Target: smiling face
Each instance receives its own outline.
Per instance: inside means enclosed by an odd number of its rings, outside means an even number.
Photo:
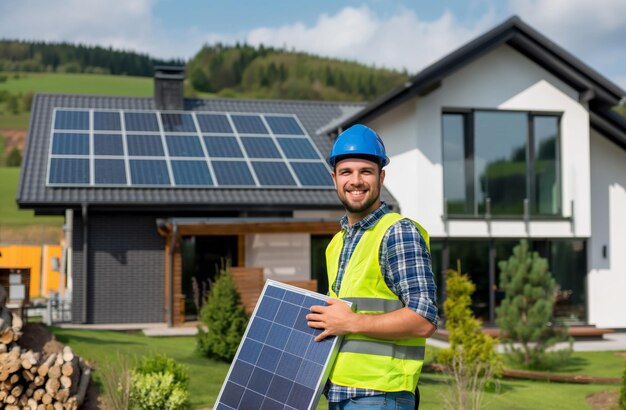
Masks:
[[[365,159],[349,158],[339,161],[335,166],[334,171],[331,175],[339,198],[346,209],[349,223],[352,225],[369,214],[380,206],[380,190],[384,180],[385,175],[385,171],[380,169],[377,163]]]

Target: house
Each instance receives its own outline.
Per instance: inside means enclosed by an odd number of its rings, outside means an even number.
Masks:
[[[266,278],[291,281],[319,279],[320,290],[325,291],[324,248],[337,230],[343,209],[335,193],[325,159],[332,142],[324,132],[364,108],[363,104],[327,102],[183,98],[183,72],[180,68],[160,67],[155,72],[155,98],[136,98],[76,95],[37,94],[34,98],[17,199],[20,208],[34,209],[37,214],[65,214],[67,277],[71,278],[72,322],[93,324],[166,322],[173,326],[196,317],[199,300],[222,265],[263,268]],[[383,195],[393,208],[397,203],[385,190]]]
[[[555,314],[559,322],[625,329],[626,243],[626,120],[610,109],[626,95],[624,91],[515,16],[418,73],[409,82],[368,105],[295,101],[225,100],[182,99],[182,73],[165,68],[156,72],[155,99],[42,94],[35,96],[18,197],[19,206],[43,214],[65,214],[74,323],[164,322],[177,325],[194,314],[196,300],[225,258],[236,266],[264,268],[265,276],[280,280],[324,279],[323,251],[343,211],[330,185],[323,160],[332,143],[332,135],[355,123],[365,123],[380,132],[391,158],[382,199],[420,223],[430,232],[432,260],[441,295],[445,295],[445,271],[459,262],[477,285],[473,309],[484,321],[493,322],[502,293],[498,288],[498,261],[507,258],[520,239],[527,239],[534,251],[547,258],[557,283]]]
[[[380,133],[391,158],[384,184],[398,201],[403,214],[420,222],[430,232],[433,264],[442,292],[443,278],[448,267],[456,268],[458,260],[477,286],[473,309],[483,319],[492,323],[502,294],[498,289],[498,261],[508,258],[519,239],[527,239],[532,249],[547,258],[557,284],[555,313],[558,321],[570,324],[591,324],[601,327],[626,328],[626,252],[626,120],[611,109],[626,96],[622,89],[515,16],[421,71],[406,84],[390,92],[338,125],[337,132],[355,123],[365,123]]]
[[[0,283],[9,293],[8,300],[19,300],[25,303],[34,298],[50,296],[51,292],[62,293],[64,292],[60,275],[61,257],[61,245],[55,244],[30,245],[18,244],[2,244],[0,248]]]

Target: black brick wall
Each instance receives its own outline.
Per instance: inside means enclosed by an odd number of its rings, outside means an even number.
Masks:
[[[155,216],[103,214],[88,214],[88,252],[87,323],[101,324],[112,323],[136,323],[163,322],[165,318],[164,285],[165,271],[164,238],[158,235]],[[83,225],[80,212],[75,212],[73,238],[73,286],[72,319],[73,323],[82,323],[84,273],[83,268]]]

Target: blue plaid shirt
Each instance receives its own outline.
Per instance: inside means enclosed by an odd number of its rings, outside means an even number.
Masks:
[[[389,288],[397,295],[406,307],[414,311],[436,325],[438,320],[438,311],[436,303],[436,287],[431,267],[430,257],[424,240],[419,231],[411,221],[404,219],[392,225],[384,236],[379,252],[379,259],[385,282]],[[341,225],[344,236],[344,242],[339,261],[339,267],[336,280],[332,288],[338,295],[345,269],[360,239],[365,231],[375,225],[386,213],[390,212],[387,204],[383,203],[380,207],[364,218],[350,227],[346,215],[341,220]],[[325,393],[329,402],[337,402],[356,397],[384,394],[380,391],[335,385],[328,381]]]

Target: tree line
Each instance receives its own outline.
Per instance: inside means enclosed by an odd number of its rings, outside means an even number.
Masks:
[[[154,65],[186,65],[186,94],[192,96],[199,92],[216,94],[226,97],[303,99],[358,101],[371,100],[408,79],[408,73],[388,69],[371,67],[351,61],[344,61],[276,48],[243,44],[227,45],[222,44],[204,45],[190,61],[174,60],[161,60],[139,53],[95,46],[10,40],[0,40],[0,71],[53,72],[88,73],[143,76],[153,76]]]
[[[407,81],[409,73],[382,68],[371,67],[352,61],[345,61],[317,56],[304,53],[262,46],[256,47],[245,44],[236,44],[232,46],[217,44],[204,46],[187,64],[186,69],[191,86],[198,91],[208,92],[230,97],[304,99],[358,101],[372,100],[397,85]]]
[[[91,46],[79,44],[34,42],[15,40],[0,40],[0,71],[55,72],[86,73],[143,76],[152,76],[154,65],[184,65],[184,60],[163,60],[153,58],[147,55],[130,51],[116,50],[110,47]]]

